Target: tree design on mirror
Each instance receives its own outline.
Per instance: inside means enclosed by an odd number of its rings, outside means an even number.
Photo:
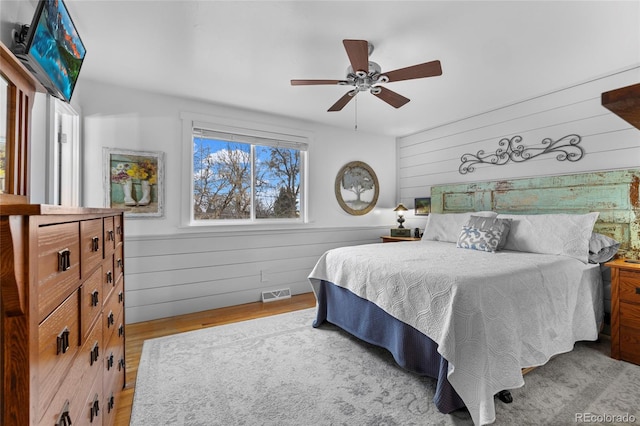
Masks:
[[[365,163],[360,161],[355,161],[347,164],[341,168],[336,177],[335,184],[335,192],[336,198],[342,209],[348,213],[354,215],[364,215],[373,209],[377,202],[379,191],[378,179],[375,173],[371,167]]]

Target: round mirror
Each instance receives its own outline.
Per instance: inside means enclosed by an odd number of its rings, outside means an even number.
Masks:
[[[335,194],[338,202],[344,211],[353,215],[364,215],[373,209],[377,201],[379,193],[379,187],[377,177],[372,168],[364,162],[356,161],[347,164],[341,168],[336,177],[335,184]]]

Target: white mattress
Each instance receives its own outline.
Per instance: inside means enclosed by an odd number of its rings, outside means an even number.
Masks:
[[[412,242],[377,244],[340,248],[328,251],[322,256],[309,276],[316,293],[320,280],[329,281],[371,301],[396,318],[414,327],[439,344],[438,350],[449,363],[448,379],[465,403],[476,425],[495,422],[494,394],[501,390],[517,388],[524,384],[521,368],[542,365],[554,355],[572,350],[575,341],[597,339],[599,326],[602,321],[602,279],[598,265],[588,265],[570,257],[507,251],[489,253],[458,248],[452,243],[422,241]]]

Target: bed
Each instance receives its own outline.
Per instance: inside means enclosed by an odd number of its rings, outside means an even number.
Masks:
[[[491,209],[484,212],[459,212],[473,202],[489,199],[496,204],[506,192],[504,182],[496,183],[489,198],[482,196],[476,184],[471,192],[467,186],[432,187],[432,207],[441,212],[430,214],[422,241],[337,248],[324,253],[308,277],[319,304],[315,327],[327,321],[368,342],[387,348],[402,367],[438,379],[434,403],[443,414],[466,406],[475,424],[495,422],[494,395],[502,390],[517,388],[524,384],[522,368],[544,365],[551,357],[571,350],[576,341],[597,339],[603,320],[603,296],[602,273],[599,263],[589,263],[589,247],[596,230],[612,229],[608,223],[625,202],[635,209],[633,183],[637,181],[637,170],[623,176],[615,171],[616,179],[627,185],[626,194],[614,203],[604,200],[604,212],[585,212],[585,205],[577,207],[582,213],[535,212],[513,211],[501,204],[504,214]],[[471,219],[477,224],[498,223],[497,218],[511,226],[504,239],[498,236],[500,250],[465,246],[463,235]],[[632,254],[636,239],[610,232],[623,241],[623,254]],[[635,218],[626,213],[624,221],[615,220],[615,227],[633,226]],[[568,181],[584,187],[574,175]],[[554,177],[555,187],[568,185]],[[576,200],[574,189],[567,189]],[[460,210],[451,207],[462,203]]]

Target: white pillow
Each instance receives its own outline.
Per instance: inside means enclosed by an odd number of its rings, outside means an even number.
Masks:
[[[607,262],[613,258],[617,252],[620,246],[620,242],[605,235],[594,232],[590,237],[589,246],[589,263],[603,263]]]
[[[584,214],[551,214],[529,215],[517,215],[499,214],[497,218],[512,218],[511,228],[504,249],[526,252],[563,255],[573,257],[588,264],[589,243],[595,222],[598,218],[599,212]]]
[[[457,242],[463,226],[467,224],[471,216],[496,217],[498,213],[491,211],[484,211],[480,212],[450,213],[430,213],[425,226],[425,230],[423,235],[422,240],[427,240],[451,242]]]

